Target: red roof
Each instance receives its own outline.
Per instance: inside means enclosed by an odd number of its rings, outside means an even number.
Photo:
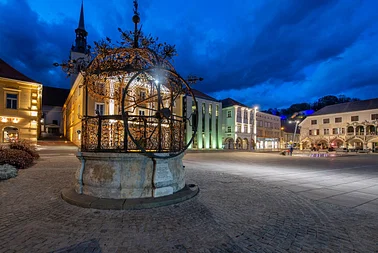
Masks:
[[[39,83],[26,76],[12,67],[4,61],[1,58],[0,60],[0,77],[12,79],[22,81],[26,81],[28,82]]]

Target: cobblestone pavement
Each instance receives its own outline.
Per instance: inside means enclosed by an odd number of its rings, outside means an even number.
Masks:
[[[0,182],[0,252],[196,252],[378,252],[378,217],[375,213],[317,201],[261,180],[242,175],[234,175],[218,168],[218,164],[214,164],[213,169],[194,165],[196,160],[210,165],[202,154],[188,154],[184,161],[187,169],[187,182],[199,184],[201,190],[197,198],[175,205],[152,209],[133,211],[114,211],[83,209],[69,204],[60,199],[60,193],[63,188],[72,186],[75,171],[79,166],[78,159],[68,152],[64,152],[44,150],[38,163],[29,169],[20,171],[16,178]],[[222,154],[220,158],[225,162],[235,160],[235,166],[250,165],[257,155],[243,154]],[[270,157],[285,168],[285,158]]]

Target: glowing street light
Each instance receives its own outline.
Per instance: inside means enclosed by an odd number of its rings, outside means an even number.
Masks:
[[[295,138],[298,125],[300,122],[299,120],[294,120],[296,121],[289,121],[289,123],[295,123],[295,129],[293,135],[293,145],[295,142]]]
[[[257,114],[258,107],[256,106],[255,105],[254,110],[253,126],[253,139],[256,146],[257,144],[257,116],[256,118]]]

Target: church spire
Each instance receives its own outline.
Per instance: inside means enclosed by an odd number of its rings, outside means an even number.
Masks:
[[[83,0],[82,2],[80,16],[79,24],[78,28],[85,30],[84,21],[84,15]]]
[[[88,51],[86,38],[88,34],[86,30],[85,31],[84,20],[84,15],[83,0],[82,2],[80,16],[78,28],[75,30],[76,36],[75,42],[75,46],[73,47],[73,51],[83,53],[87,53]]]

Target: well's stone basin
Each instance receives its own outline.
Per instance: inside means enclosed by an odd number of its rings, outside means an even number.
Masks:
[[[184,188],[185,184],[185,171],[182,162],[183,154],[170,158],[163,158],[166,154],[156,154],[162,158],[151,158],[139,153],[106,153],[84,152],[80,152],[76,155],[82,162],[82,168],[77,169],[76,176],[75,192],[100,198],[118,199],[159,197],[170,195]]]

